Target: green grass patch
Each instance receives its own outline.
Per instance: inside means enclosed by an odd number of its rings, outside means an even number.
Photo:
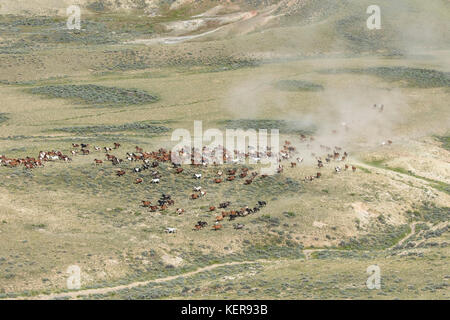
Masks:
[[[107,125],[85,126],[65,127],[63,128],[53,129],[53,131],[57,131],[69,133],[84,134],[100,133],[115,132],[138,131],[144,131],[147,133],[151,133],[162,134],[169,131],[170,129],[164,126],[158,125],[159,122],[155,121],[146,121],[142,122],[137,122],[129,123],[118,125]]]
[[[89,84],[87,85],[52,85],[39,87],[31,89],[31,93],[36,94],[43,95],[50,98],[60,98],[73,100],[79,103],[90,104],[95,104],[115,106],[132,105],[146,104],[155,102],[160,99],[156,96],[148,93],[142,90],[136,89],[126,89],[114,87],[109,87]]]
[[[321,85],[306,81],[300,80],[281,80],[277,82],[276,82],[274,86],[278,89],[284,91],[321,91],[325,88]]]
[[[370,175],[371,171],[370,170],[364,167],[359,167],[357,168],[366,173],[369,173]]]
[[[429,69],[404,67],[402,66],[397,66],[395,67],[388,67],[358,68],[329,69],[320,71],[321,73],[330,74],[349,73],[376,76],[388,82],[403,82],[406,87],[430,88],[445,87],[450,87],[450,73]]]

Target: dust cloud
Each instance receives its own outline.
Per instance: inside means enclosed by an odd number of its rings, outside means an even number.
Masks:
[[[325,90],[311,93],[299,92],[297,101],[292,98],[296,93],[276,90],[273,84],[281,79],[279,74],[273,73],[273,68],[267,68],[267,73],[255,72],[255,76],[237,80],[228,92],[223,102],[224,110],[236,119],[267,119],[295,121],[299,123],[299,129],[303,126],[313,126],[317,128],[314,135],[315,141],[310,148],[308,154],[314,153],[316,146],[320,145],[345,147],[347,150],[379,146],[385,144],[390,140],[402,140],[399,128],[405,125],[411,110],[411,97],[402,89],[381,80],[358,75],[341,76],[346,81],[332,83],[328,80],[336,76],[314,74],[315,83],[324,84]],[[434,50],[448,41],[450,28],[442,27],[448,25],[449,1],[409,2],[403,1],[393,2],[380,1],[383,27],[389,30],[383,30],[385,36],[393,37],[395,52],[401,52],[405,60],[411,55],[417,55],[418,50],[427,51],[432,45]],[[328,69],[339,69],[348,67],[348,59],[333,59],[332,53],[338,52],[348,45],[348,39],[336,32],[326,43],[331,60],[321,58]],[[392,65],[392,61],[386,59],[385,53],[370,52],[369,63],[359,62],[360,68],[365,68],[373,66]],[[312,71],[302,71],[300,66],[311,69],[306,60],[303,64],[294,64],[295,70],[286,73],[285,79],[292,79],[292,75],[296,74],[295,79],[307,81]],[[314,39],[322,39],[324,28],[308,28],[309,35],[302,34],[302,39],[311,38],[305,43],[312,43]],[[439,70],[447,70],[448,59],[435,61]],[[296,33],[290,38],[286,38],[286,47],[292,46],[298,39],[294,37]],[[386,43],[386,50],[392,50],[392,43]],[[360,11],[364,21],[367,16],[365,11]],[[315,64],[312,74],[320,70]],[[279,51],[281,56],[284,48],[280,47]],[[387,19],[397,19],[392,23]],[[273,55],[278,54],[275,48]]]

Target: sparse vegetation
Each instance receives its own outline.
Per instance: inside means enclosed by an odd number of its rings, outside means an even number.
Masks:
[[[381,249],[385,249],[389,248],[393,246],[401,239],[411,232],[411,228],[407,225],[395,226],[389,225],[385,225],[382,221],[374,227],[369,234],[361,236],[360,238],[353,237],[348,240],[342,241],[339,245],[340,249],[351,250],[360,250]]]

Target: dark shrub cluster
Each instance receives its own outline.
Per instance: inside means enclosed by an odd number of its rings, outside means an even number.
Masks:
[[[406,82],[406,86],[413,87],[427,88],[446,87],[450,87],[450,72],[445,72],[429,69],[404,67],[402,66],[396,66],[392,67],[377,67],[361,69],[362,68],[352,68],[334,69],[322,70],[321,73],[331,74],[334,73],[350,73],[372,75],[379,77],[387,81],[402,81]]]
[[[85,134],[91,133],[110,132],[137,131],[144,131],[148,133],[155,133],[159,134],[164,133],[171,130],[165,126],[155,125],[151,122],[135,122],[133,123],[129,123],[118,125],[102,125],[90,126],[68,127],[56,129],[54,130],[57,131],[72,133]]]
[[[9,119],[6,115],[5,113],[0,113],[0,124],[2,124],[2,123],[7,121]]]
[[[436,223],[447,221],[450,219],[450,207],[436,207],[433,203],[429,202],[424,202],[421,207],[417,210],[407,210],[407,214],[412,221],[426,221]]]
[[[31,90],[32,94],[39,94],[54,98],[60,98],[71,99],[88,104],[95,104],[119,106],[124,105],[132,105],[152,103],[158,100],[159,98],[142,90],[136,89],[126,89],[114,87],[109,87],[90,84],[85,85],[53,85],[38,87]]]
[[[275,83],[275,87],[280,90],[287,91],[320,91],[324,89],[325,88],[321,85],[306,81],[300,80],[281,80]]]

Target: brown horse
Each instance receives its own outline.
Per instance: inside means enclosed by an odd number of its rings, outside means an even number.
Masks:
[[[176,168],[175,173],[178,174],[183,172],[183,168]]]
[[[142,199],[143,207],[150,207],[151,203],[151,201],[147,201],[143,200]]]

